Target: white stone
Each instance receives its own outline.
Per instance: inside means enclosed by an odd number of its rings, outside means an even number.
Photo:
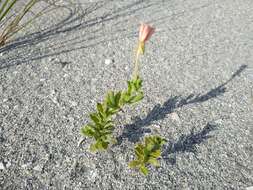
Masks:
[[[25,169],[26,168],[28,167],[33,163],[29,162],[20,166]]]
[[[9,168],[11,166],[11,162],[7,162],[6,164],[6,168]]]
[[[88,180],[93,181],[91,182],[95,182],[96,178],[97,178],[98,174],[97,170],[90,170],[88,176]]]
[[[29,165],[26,164],[24,164],[20,166],[22,167],[20,168],[25,168]]]
[[[79,104],[77,102],[73,101],[69,101],[72,107],[75,107]]]
[[[154,126],[154,128],[160,129],[162,127],[160,125],[156,124],[152,125]]]
[[[43,170],[43,166],[39,165],[36,166],[32,169],[39,172],[41,172]]]
[[[0,170],[5,170],[5,167],[3,163],[1,161],[0,163]]]
[[[110,59],[105,59],[105,63],[106,65],[110,65],[113,61]]]
[[[176,112],[174,112],[170,114],[172,120],[179,122],[181,122],[180,118]]]

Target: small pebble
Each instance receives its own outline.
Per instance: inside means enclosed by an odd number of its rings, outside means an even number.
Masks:
[[[223,121],[222,119],[218,119],[212,122],[208,122],[212,125],[222,125]]]
[[[156,124],[152,125],[154,126],[154,128],[160,129],[162,127],[160,125]]]
[[[20,166],[25,169],[26,168],[28,167],[33,163],[29,162]]]
[[[43,166],[39,165],[36,166],[32,169],[39,172],[42,172],[43,168]]]
[[[72,107],[75,107],[79,104],[77,102],[73,101],[69,101]]]
[[[105,64],[107,65],[109,65],[114,62],[113,61],[112,59],[105,59]]]
[[[6,164],[6,168],[9,168],[11,166],[11,162],[7,162]]]
[[[179,122],[181,122],[180,118],[176,112],[174,112],[170,114],[172,120]]]
[[[0,163],[0,170],[5,170],[5,167],[3,163],[1,161]]]
[[[94,170],[95,169],[90,169],[92,170],[88,171],[88,180],[93,181],[91,182],[95,182],[96,179],[98,175],[98,173],[96,169]]]

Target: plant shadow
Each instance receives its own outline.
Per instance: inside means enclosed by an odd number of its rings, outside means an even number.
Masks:
[[[158,121],[164,119],[167,115],[171,113],[176,109],[190,104],[201,103],[207,101],[211,99],[216,98],[222,95],[226,92],[226,85],[230,82],[237,76],[241,74],[247,67],[247,65],[241,65],[239,69],[235,72],[233,74],[229,79],[217,87],[203,94],[191,94],[186,97],[176,96],[169,98],[165,103],[164,101],[163,105],[159,104],[155,105],[153,108],[147,115],[144,119],[142,119],[138,117],[135,118],[133,123],[125,125],[122,133],[118,138],[118,144],[122,143],[124,139],[126,139],[131,142],[135,143],[139,141],[146,133],[151,133],[150,129],[145,127],[151,125],[154,121]]]
[[[153,6],[155,4],[150,2],[145,4],[142,0],[139,0],[132,3],[129,3],[113,11],[101,13],[102,15],[96,15],[103,11],[101,10],[110,2],[103,1],[92,3],[87,3],[88,5],[85,9],[77,8],[78,4],[73,7],[61,7],[66,13],[65,17],[60,21],[46,28],[15,39],[5,46],[0,48],[0,53],[2,54],[18,50],[20,51],[18,55],[10,55],[6,58],[0,57],[0,69],[29,62],[32,61],[73,51],[95,46],[102,43],[118,39],[124,36],[114,37],[128,29],[126,28],[120,28],[109,33],[105,34],[100,34],[101,28],[97,28],[101,25],[105,25],[110,21],[125,17]],[[38,45],[46,41],[49,43],[44,48],[38,47]],[[80,35],[89,28],[89,35]],[[136,32],[128,33],[125,35],[131,36],[136,35]],[[59,41],[59,37],[61,35],[65,37]],[[57,42],[51,40],[58,40]]]
[[[47,14],[47,16],[52,18],[57,17],[57,21],[52,21],[51,26],[40,26],[47,27],[15,39],[5,46],[0,48],[0,53],[7,56],[0,56],[0,69],[6,68],[17,65],[29,63],[33,61],[54,56],[58,56],[62,54],[66,54],[73,51],[94,47],[100,44],[105,44],[109,42],[135,37],[138,35],[136,30],[139,20],[142,16],[144,11],[152,13],[146,20],[147,23],[152,23],[157,27],[164,26],[164,21],[184,16],[185,10],[175,10],[175,12],[163,15],[157,14],[166,7],[173,9],[171,3],[175,5],[175,2],[166,2],[162,0],[153,1],[149,0],[139,0],[132,2],[122,1],[123,4],[112,1],[98,1],[90,2],[72,3],[72,6],[61,7],[60,13],[61,17],[60,19],[58,14],[52,16]],[[203,4],[201,5],[189,7],[189,11],[192,12],[198,11],[210,5],[208,4]],[[174,28],[169,28],[174,32],[177,30],[184,30],[185,26],[178,26]],[[156,32],[168,32],[168,28]]]
[[[162,153],[162,158],[167,161],[171,164],[175,164],[176,162],[176,154],[174,153],[185,152],[191,152],[195,154],[197,153],[197,148],[196,146],[204,142],[213,136],[209,134],[211,132],[217,129],[217,125],[209,123],[202,129],[202,130],[195,133],[193,128],[190,133],[191,134],[185,135],[181,135],[178,140],[174,142],[170,142],[166,145],[164,150]],[[170,154],[173,154],[171,157]]]

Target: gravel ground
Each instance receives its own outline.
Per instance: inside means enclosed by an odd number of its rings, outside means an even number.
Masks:
[[[46,17],[42,17],[7,46],[1,49],[0,68],[0,189],[6,190],[13,189],[74,189],[180,189],[244,189],[253,185],[253,103],[251,95],[253,83],[250,79],[250,70],[253,66],[253,0],[126,0],[86,1],[82,0],[80,5],[69,5],[67,9],[57,10]],[[101,100],[108,89],[121,89],[126,87],[125,80],[129,79],[132,68],[133,49],[136,45],[139,21],[151,23],[157,31],[147,45],[146,54],[142,59],[141,74],[144,81],[145,98],[142,102],[132,107],[126,108],[125,113],[117,116],[117,129],[115,133],[118,137],[118,144],[110,148],[108,152],[93,154],[88,151],[90,139],[84,139],[84,143],[78,144],[82,138],[80,128],[88,122],[88,113],[94,110],[96,102]],[[158,133],[169,141],[163,148],[160,168],[151,168],[150,174],[146,177],[127,167],[128,162],[134,158],[133,146],[145,136]]]

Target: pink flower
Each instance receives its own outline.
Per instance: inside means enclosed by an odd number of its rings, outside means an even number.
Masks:
[[[139,62],[139,57],[141,54],[143,55],[145,51],[145,42],[150,39],[150,38],[155,31],[155,28],[152,27],[147,24],[143,23],[142,23],[139,30],[139,40],[137,50],[136,52],[135,65],[133,73],[133,79],[137,80],[136,79],[138,78]]]
[[[145,48],[145,42],[150,39],[150,38],[154,32],[155,30],[156,29],[152,27],[147,24],[142,23],[139,30],[139,43],[137,51],[137,56],[139,56],[139,54],[144,54]]]
[[[139,30],[139,41],[141,42],[145,42],[150,39],[150,38],[154,32],[155,30],[156,29],[152,27],[147,24],[143,23],[142,23]]]

